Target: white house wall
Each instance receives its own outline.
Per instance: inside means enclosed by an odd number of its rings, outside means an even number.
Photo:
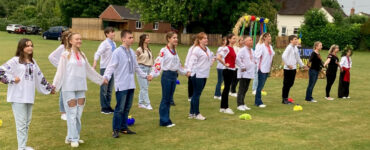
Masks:
[[[277,25],[279,32],[279,36],[282,36],[282,27],[286,27],[286,36],[293,35],[294,29],[295,28],[300,28],[300,27],[304,20],[304,17],[299,15],[279,15],[278,13],[277,18]]]
[[[286,27],[286,36],[293,35],[294,33],[294,28],[301,28],[299,27],[303,24],[304,18],[304,16],[302,15],[281,15],[277,14],[277,25],[279,32],[278,36],[282,36],[282,27]],[[323,8],[319,9],[324,12],[325,15],[328,20],[328,21],[332,23],[334,20],[334,18]]]

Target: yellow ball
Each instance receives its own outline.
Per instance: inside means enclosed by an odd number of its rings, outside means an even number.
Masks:
[[[244,16],[244,18],[247,22],[248,21],[250,20],[250,16]]]
[[[2,126],[3,122],[0,118],[0,128]]]
[[[256,21],[260,21],[260,18],[258,17],[257,16]]]
[[[267,18],[265,18],[264,23],[268,23],[269,21],[269,19]]]
[[[261,91],[261,95],[264,96],[268,95],[267,94],[267,92],[263,91]]]
[[[224,85],[222,85],[221,88],[222,91],[224,89]]]

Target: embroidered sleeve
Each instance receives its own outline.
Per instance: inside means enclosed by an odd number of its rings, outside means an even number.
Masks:
[[[45,78],[38,65],[35,62],[35,77],[36,81],[35,79],[35,84],[37,91],[43,94],[50,94],[51,90],[52,92],[53,87]]]
[[[13,67],[17,66],[16,65],[16,60],[14,59],[9,60],[7,63],[6,63],[1,66],[0,67],[0,82],[4,83],[5,84],[15,84],[15,79]]]
[[[161,50],[158,57],[154,60],[154,65],[153,65],[151,70],[152,70],[150,74],[154,77],[158,77],[161,73],[162,69],[162,66],[163,60],[165,56],[165,54],[163,50]]]

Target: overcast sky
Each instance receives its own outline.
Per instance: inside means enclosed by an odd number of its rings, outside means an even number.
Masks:
[[[341,4],[339,5],[343,5],[343,9],[346,14],[349,15],[350,11],[350,10],[353,6],[355,8],[355,12],[356,14],[360,12],[364,12],[368,14],[370,14],[370,0],[336,0]]]

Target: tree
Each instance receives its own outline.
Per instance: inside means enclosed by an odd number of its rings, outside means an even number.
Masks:
[[[304,23],[303,27],[307,27],[313,29],[321,28],[326,26],[327,23],[328,25],[328,21],[324,13],[318,9],[315,8],[310,10],[304,14]]]
[[[65,21],[67,25],[71,25],[71,18],[74,17],[97,17],[111,4],[119,5],[123,5],[127,3],[127,0],[72,0],[64,0],[66,1],[61,1],[60,6],[62,14],[62,19],[64,23]]]
[[[0,3],[0,18],[3,18],[7,16],[7,11],[3,3]]]
[[[338,9],[338,10],[342,8],[341,7],[337,0],[322,0],[322,6],[331,8]]]

